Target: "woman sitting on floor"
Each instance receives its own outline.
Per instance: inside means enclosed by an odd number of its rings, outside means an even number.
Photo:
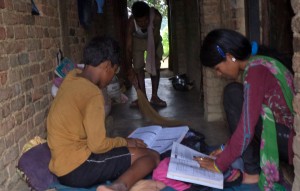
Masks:
[[[224,29],[218,29],[212,31],[205,37],[201,51],[201,63],[205,66],[212,68],[217,72],[218,76],[236,80],[239,76],[239,72],[243,70],[243,84],[236,82],[231,83],[226,86],[224,90],[224,107],[228,122],[229,128],[232,134],[230,138],[223,149],[216,150],[211,154],[217,156],[216,160],[205,158],[196,158],[202,167],[214,171],[225,172],[234,160],[241,156],[244,162],[243,184],[251,184],[256,185],[254,190],[259,190],[258,187],[262,190],[281,190],[282,186],[278,184],[279,178],[279,160],[292,163],[292,140],[294,135],[293,122],[293,111],[292,102],[294,94],[293,77],[291,72],[284,66],[284,62],[278,54],[274,54],[270,57],[271,50],[259,46],[255,43],[251,44],[246,37],[236,31]]]

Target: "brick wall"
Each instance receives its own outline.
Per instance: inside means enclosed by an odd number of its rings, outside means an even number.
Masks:
[[[12,0],[0,0],[0,98],[0,186],[9,190],[20,180],[15,168],[20,152],[24,144],[34,136],[39,135],[45,138],[45,121],[51,98],[49,91],[53,74],[53,69],[55,65],[55,53],[60,43],[60,27],[57,8],[58,6],[58,0],[48,0],[46,4],[39,4],[44,16],[31,16],[31,1],[23,0],[14,1]]]
[[[92,29],[92,28],[87,31],[80,25],[77,8],[77,1],[68,0],[59,2],[59,6],[57,10],[58,11],[60,12],[59,16],[60,26],[61,34],[60,32],[61,38],[61,42],[60,47],[63,52],[64,56],[71,58],[74,63],[80,63],[81,61],[82,54],[82,50],[90,35],[90,33],[95,33]]]
[[[245,35],[246,34],[245,21],[245,15],[244,0],[222,0],[221,3],[221,26],[227,28],[233,29],[236,30]]]
[[[298,191],[300,188],[300,42],[300,2],[297,0],[291,0],[291,2],[295,15],[292,21],[292,30],[294,34],[293,46],[294,50],[293,64],[293,68],[295,72],[295,76],[294,80],[296,92],[297,94],[293,102],[294,109],[296,113],[294,122],[294,126],[296,133],[296,135],[294,139],[293,148],[295,154],[294,161],[293,159],[295,170],[294,169],[295,175],[295,177],[292,191]]]
[[[244,0],[221,0],[223,1],[215,0],[201,0],[201,9],[200,13],[201,21],[201,36],[203,40],[207,33],[214,29],[219,28],[227,28],[235,30],[245,34],[245,27],[244,4]],[[222,104],[222,93],[223,88],[229,81],[216,77],[215,72],[211,69],[207,68],[203,68],[203,83],[204,99],[205,119],[209,121],[213,121],[224,120],[224,114]]]
[[[100,14],[93,12],[93,22],[92,27],[88,30],[84,30],[78,20],[77,1],[71,0],[34,0],[40,10],[41,16],[35,16],[31,15],[31,1],[27,0],[0,0],[0,190],[17,190],[16,185],[21,182],[15,168],[24,144],[36,136],[46,137],[46,119],[48,110],[52,100],[50,93],[56,62],[56,54],[60,47],[65,55],[76,63],[80,63],[82,55],[82,49],[86,42],[93,36],[103,34],[116,28],[105,27],[108,25],[112,27],[120,24],[121,16],[125,15],[105,14]],[[117,1],[107,1],[104,8],[105,12],[107,8],[116,7]],[[126,0],[122,0],[123,10],[124,6],[126,11]],[[115,9],[109,9],[109,13],[113,13]],[[107,33],[114,37],[118,35]],[[106,23],[102,22],[105,17]]]
[[[216,77],[215,73],[212,69],[204,67],[203,70],[203,85],[204,101],[205,119],[209,121],[223,120],[223,112],[221,100],[222,94],[222,90],[224,85],[224,81]],[[201,0],[200,12],[201,22],[201,34],[202,40],[212,29],[220,28],[221,24],[221,5],[219,0]]]
[[[202,38],[212,29],[221,27],[233,29],[245,34],[244,2],[241,0],[224,0],[220,1],[216,0],[201,0],[202,9],[200,13],[201,21],[201,32]],[[297,94],[293,102],[294,109],[296,113],[295,118],[294,125],[296,133],[296,137],[294,139],[293,149],[295,153],[294,161],[295,171],[295,178],[293,186],[293,191],[298,191],[300,187],[300,44],[300,2],[297,0],[290,0],[295,13],[292,23],[292,28],[294,35],[293,45],[294,51],[293,64],[293,68],[295,72],[295,77],[294,81]],[[208,121],[222,119],[222,112],[221,102],[222,96],[222,89],[227,82],[217,80],[214,73],[211,69],[204,68],[204,84],[205,112],[206,118]]]

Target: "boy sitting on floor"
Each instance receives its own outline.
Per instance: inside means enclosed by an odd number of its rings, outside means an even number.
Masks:
[[[72,187],[90,187],[94,185],[104,183],[108,180],[115,180],[112,185],[99,186],[97,191],[110,190],[115,190],[122,191],[129,190],[136,182],[144,177],[148,174],[156,167],[159,162],[159,154],[154,151],[147,148],[143,141],[136,139],[128,139],[119,137],[113,138],[106,137],[104,99],[100,88],[106,87],[110,82],[118,70],[120,50],[118,44],[112,39],[108,37],[96,37],[91,40],[84,49],[83,60],[85,67],[82,71],[76,69],[69,72],[62,84],[51,106],[47,120],[48,142],[51,152],[51,160],[49,165],[50,171],[57,175],[60,183]]]

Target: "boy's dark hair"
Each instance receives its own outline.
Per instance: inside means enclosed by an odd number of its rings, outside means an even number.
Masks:
[[[229,53],[237,59],[240,60],[245,60],[249,58],[251,54],[251,49],[252,51],[251,45],[249,41],[246,37],[239,33],[233,30],[223,29],[217,29],[210,32],[204,39],[200,54],[201,63],[205,66],[209,67],[213,67],[221,62],[226,60],[225,53]]]
[[[85,47],[83,53],[83,63],[87,65],[90,65],[95,67],[107,60],[111,61],[113,67],[115,64],[119,65],[120,55],[120,48],[118,44],[115,40],[110,37],[104,36],[99,36],[91,39],[91,40]]]
[[[150,8],[148,4],[142,1],[137,1],[133,3],[132,8],[132,13],[135,18],[140,18],[145,16],[149,16],[150,12]]]

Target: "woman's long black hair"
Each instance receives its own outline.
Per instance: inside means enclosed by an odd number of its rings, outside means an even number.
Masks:
[[[213,68],[213,67],[221,62],[226,60],[226,53],[229,53],[237,59],[240,60],[245,60],[249,58],[251,54],[251,45],[249,41],[246,37],[239,33],[235,31],[227,29],[217,29],[208,33],[203,42],[200,54],[201,63],[205,66]]]
[[[204,40],[201,48],[200,57],[201,63],[205,66],[213,68],[213,67],[221,62],[226,60],[226,53],[230,53],[234,57],[239,60],[244,60],[248,59],[251,55],[252,51],[252,47],[250,41],[243,35],[233,30],[225,29],[217,29],[208,33]],[[292,67],[291,60],[287,58],[284,54],[279,53],[277,50],[269,48],[260,44],[258,47],[257,55],[263,55],[268,56],[274,58],[278,60],[288,69],[293,73]]]

